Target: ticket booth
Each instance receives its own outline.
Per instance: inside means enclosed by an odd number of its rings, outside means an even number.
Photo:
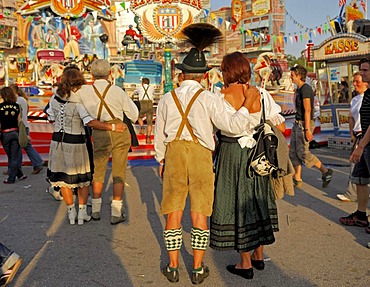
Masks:
[[[317,92],[321,105],[320,118],[322,131],[328,130],[334,130],[335,136],[349,136],[349,104],[352,98],[354,89],[353,84],[353,74],[359,70],[359,60],[369,54],[370,48],[370,38],[360,34],[350,33],[344,33],[335,35],[327,39],[317,46],[312,47],[310,54],[311,61],[314,63],[318,81]]]

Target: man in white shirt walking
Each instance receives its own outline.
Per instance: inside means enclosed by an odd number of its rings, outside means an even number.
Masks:
[[[355,90],[357,94],[351,101],[350,106],[349,125],[350,135],[354,142],[354,146],[356,146],[359,138],[362,134],[360,119],[360,110],[364,94],[368,87],[368,83],[362,81],[362,77],[360,73],[356,72],[353,76],[353,83]],[[356,185],[349,180],[348,186],[346,192],[343,194],[337,194],[337,197],[342,201],[346,202],[357,201],[357,196]],[[351,167],[350,174],[352,174],[354,165],[352,162]]]
[[[142,85],[137,88],[134,93],[138,94],[138,98],[140,102],[140,108],[138,122],[140,126],[140,133],[144,135],[144,126],[143,117],[146,116],[147,125],[146,138],[146,144],[152,144],[151,137],[153,122],[153,112],[154,114],[153,106],[154,90],[154,86],[150,86],[150,80],[147,78],[142,78]]]

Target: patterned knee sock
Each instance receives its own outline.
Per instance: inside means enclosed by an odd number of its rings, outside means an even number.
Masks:
[[[202,230],[198,228],[192,227],[191,232],[191,243],[192,249],[199,250],[206,250],[208,244],[208,240],[210,233],[210,231],[208,230]]]
[[[173,251],[181,249],[182,241],[182,228],[180,228],[176,229],[164,230],[164,239],[166,246],[167,251]]]

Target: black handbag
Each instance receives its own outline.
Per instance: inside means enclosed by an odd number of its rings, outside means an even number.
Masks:
[[[253,177],[254,175],[261,176],[265,176],[270,174],[277,170],[278,170],[277,163],[276,155],[276,151],[278,144],[278,138],[274,133],[270,125],[266,123],[265,119],[264,100],[262,98],[262,115],[261,120],[259,125],[254,128],[256,132],[253,136],[256,141],[256,145],[251,149],[250,155],[248,161],[247,169],[247,173],[248,177]]]

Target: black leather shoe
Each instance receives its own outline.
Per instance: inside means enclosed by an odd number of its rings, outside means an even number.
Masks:
[[[178,282],[179,280],[179,272],[177,268],[171,268],[168,263],[162,271],[162,274],[169,280],[167,281],[174,282]]]
[[[238,269],[237,270],[236,265],[228,265],[227,268],[227,270],[231,273],[242,277],[246,279],[253,279],[254,274],[253,272],[253,268],[245,269]]]
[[[257,260],[251,259],[251,262],[252,266],[258,270],[264,270],[265,266],[265,264],[263,260]]]

